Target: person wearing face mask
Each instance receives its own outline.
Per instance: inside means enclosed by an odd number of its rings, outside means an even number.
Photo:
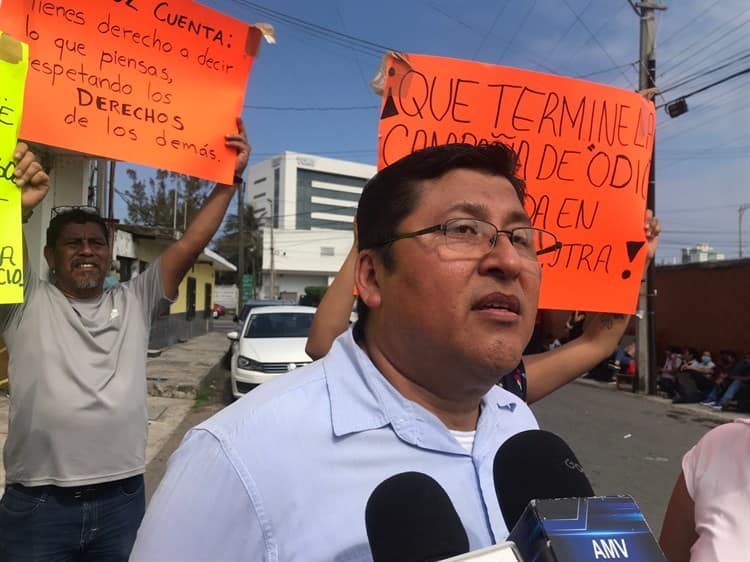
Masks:
[[[685,363],[681,366],[680,371],[677,375],[677,391],[672,403],[689,403],[700,402],[710,393],[713,388],[713,376],[716,366],[712,360],[710,351],[706,350],[699,356],[697,350],[693,348],[688,348],[685,352]]]

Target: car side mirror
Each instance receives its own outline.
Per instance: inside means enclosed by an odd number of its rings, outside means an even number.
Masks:
[[[239,333],[236,331],[231,331],[226,334],[226,336],[229,340],[234,341],[238,341],[239,339]]]

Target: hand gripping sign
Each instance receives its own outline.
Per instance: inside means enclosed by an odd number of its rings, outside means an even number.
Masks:
[[[27,45],[19,42],[0,31],[0,107],[0,304],[18,303],[23,301],[23,254],[21,220],[21,191],[14,182],[15,163],[13,156],[17,142],[23,104],[24,86],[27,71],[28,55]]]
[[[153,166],[224,183],[232,183],[235,153],[224,145],[225,135],[236,130],[236,117],[241,114],[247,79],[262,36],[273,42],[269,26],[250,26],[191,0],[63,0],[59,1],[25,0],[3,0],[0,9],[0,19],[9,32],[29,43],[30,56],[25,118],[21,132],[23,138],[76,151]]]
[[[502,142],[512,147],[520,157],[520,174],[529,186],[526,207],[533,225],[554,232],[563,245],[554,258],[542,266],[541,308],[634,313],[647,250],[643,226],[655,124],[654,104],[636,93],[580,80],[500,66],[431,56],[393,53],[386,56],[380,79],[376,77],[374,87],[382,90],[378,167],[383,167],[412,152],[430,146],[461,142],[475,144]]]

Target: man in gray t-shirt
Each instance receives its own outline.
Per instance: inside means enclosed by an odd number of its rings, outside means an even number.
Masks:
[[[217,185],[180,239],[164,251],[145,272],[129,282],[104,290],[103,285],[111,260],[107,224],[93,207],[59,207],[53,210],[44,253],[51,271],[51,281],[42,281],[26,266],[23,304],[0,305],[0,333],[8,345],[11,395],[8,436],[3,455],[6,473],[6,488],[0,504],[0,560],[72,560],[127,561],[145,508],[143,480],[147,426],[145,366],[150,327],[161,298],[174,299],[181,280],[220,225],[246,165],[250,151],[242,122],[238,119],[238,134],[228,135],[226,144],[237,151],[234,186]],[[49,190],[49,179],[26,145],[20,142],[16,151],[16,183],[21,189],[25,221]]]

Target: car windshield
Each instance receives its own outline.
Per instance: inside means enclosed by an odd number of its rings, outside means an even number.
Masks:
[[[242,324],[246,318],[251,309],[263,307],[268,306],[284,306],[293,305],[296,303],[289,301],[285,301],[279,300],[275,301],[271,300],[254,300],[244,304],[240,314],[237,320]]]
[[[307,337],[314,315],[309,313],[289,312],[284,313],[268,313],[251,315],[244,336],[246,338],[302,338]]]

